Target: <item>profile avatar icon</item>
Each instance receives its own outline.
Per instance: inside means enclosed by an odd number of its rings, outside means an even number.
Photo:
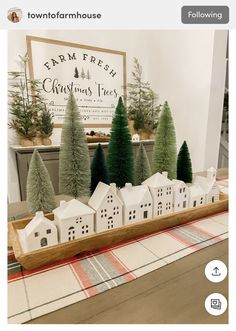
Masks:
[[[15,7],[13,8],[12,8],[8,10],[8,14],[7,16],[8,20],[12,22],[12,23],[16,23],[20,22],[20,21],[22,17],[22,13],[21,9]]]

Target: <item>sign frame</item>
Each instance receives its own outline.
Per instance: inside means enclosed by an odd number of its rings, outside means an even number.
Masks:
[[[31,80],[37,79],[37,76],[35,79],[34,68],[34,62],[32,48],[32,41],[54,45],[58,45],[68,47],[77,48],[85,50],[100,52],[105,53],[118,55],[122,56],[123,70],[123,87],[122,85],[124,99],[124,103],[126,104],[127,96],[127,91],[126,84],[127,86],[126,69],[126,52],[111,49],[103,48],[82,44],[75,43],[67,41],[58,40],[40,37],[30,35],[26,35],[26,39],[27,51],[29,59],[29,76]],[[110,128],[111,124],[104,123],[104,124],[100,123],[88,124],[83,123],[84,128]],[[63,123],[55,123],[54,126],[56,128],[62,128]]]

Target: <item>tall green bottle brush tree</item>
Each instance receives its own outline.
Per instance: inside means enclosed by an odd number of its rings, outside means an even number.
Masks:
[[[121,97],[120,96],[116,109],[114,117],[112,121],[111,135],[108,147],[108,155],[107,159],[109,175],[110,182],[115,182],[119,188],[123,187],[127,182],[133,183],[134,179],[134,167],[133,152],[130,132],[128,128],[128,124],[127,113]]]
[[[105,156],[101,144],[98,144],[96,149],[94,155],[91,166],[91,193],[93,193],[96,188],[97,185],[100,181],[104,183],[109,184],[109,179],[107,166]]]
[[[76,198],[82,198],[90,196],[90,184],[91,180],[89,152],[85,134],[80,115],[76,101],[72,93],[69,96],[67,104],[66,111],[61,137],[61,142],[59,158],[59,189],[61,193],[70,195]]]
[[[166,101],[163,106],[163,108],[161,112],[156,134],[153,151],[152,167],[153,173],[167,171],[169,179],[175,179],[177,174],[177,158],[176,137],[174,123],[168,103]]]
[[[135,160],[135,179],[134,181],[135,185],[141,185],[143,181],[144,181],[151,176],[151,169],[149,161],[144,145],[141,143],[140,143]]]
[[[192,183],[192,164],[190,155],[187,143],[184,141],[180,149],[177,160],[177,179],[184,181],[186,183]]]
[[[56,206],[55,199],[55,195],[52,183],[48,172],[44,164],[38,151],[35,149],[32,156],[30,163],[29,170],[27,178],[27,203],[29,212],[32,213],[39,211],[51,212]]]

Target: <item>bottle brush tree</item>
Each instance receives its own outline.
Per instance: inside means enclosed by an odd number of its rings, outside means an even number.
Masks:
[[[169,179],[175,179],[177,170],[177,157],[176,142],[176,138],[175,129],[171,113],[169,106],[167,102],[165,102],[162,110],[160,116],[159,123],[157,129],[153,151],[152,166],[153,173],[167,171]]]
[[[27,203],[29,212],[32,213],[39,211],[51,212],[56,206],[55,199],[55,195],[52,183],[48,172],[44,164],[38,151],[35,149],[30,162],[29,170],[27,178]]]
[[[110,182],[115,182],[119,188],[123,187],[128,182],[133,183],[134,177],[134,171],[133,152],[130,131],[129,133],[128,124],[127,113],[121,97],[120,96],[116,109],[114,117],[112,122],[111,135],[108,147],[108,155],[107,159],[109,175]]]
[[[93,193],[96,188],[97,185],[100,181],[104,183],[109,184],[108,170],[102,146],[101,145],[99,143],[95,151],[91,166],[91,193]]]
[[[73,94],[71,93],[68,100],[64,122],[62,130],[60,151],[59,158],[59,188],[61,193],[70,195],[76,198],[81,197],[88,197],[90,194],[90,184],[91,180],[90,165],[90,159],[86,137],[77,105]]]
[[[186,183],[192,183],[192,164],[190,155],[188,147],[186,141],[184,141],[180,149],[177,160],[177,179],[184,181]]]
[[[151,170],[150,165],[145,148],[142,143],[141,143],[138,149],[135,161],[135,179],[134,181],[135,185],[139,185],[145,180],[151,176]]]

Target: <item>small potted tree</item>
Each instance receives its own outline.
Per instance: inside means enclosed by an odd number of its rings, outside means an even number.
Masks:
[[[22,67],[23,70],[18,72],[9,72],[9,83],[10,87],[9,92],[9,103],[10,113],[11,117],[9,123],[9,127],[14,130],[17,134],[19,138],[20,144],[23,146],[28,146],[39,145],[43,143],[39,140],[38,133],[39,115],[42,110],[45,106],[43,99],[40,94],[41,90],[40,88],[41,84],[39,80],[32,80],[28,79],[27,70],[27,66],[28,58],[27,53],[24,57],[20,56]]]
[[[156,102],[158,98],[157,94],[151,89],[149,82],[144,82],[142,78],[142,67],[138,62],[137,58],[134,58],[134,69],[132,73],[133,83],[130,83],[127,85],[128,89],[128,107],[129,127],[132,134],[136,132],[140,134],[141,139],[149,139],[151,134],[153,133],[157,126],[160,109],[160,106],[156,106]]]
[[[53,118],[53,114],[51,114],[49,110],[45,107],[42,111],[39,118],[39,131],[42,137],[42,141],[43,145],[51,145],[52,143],[50,137],[52,134],[54,126],[54,124],[52,120]]]

